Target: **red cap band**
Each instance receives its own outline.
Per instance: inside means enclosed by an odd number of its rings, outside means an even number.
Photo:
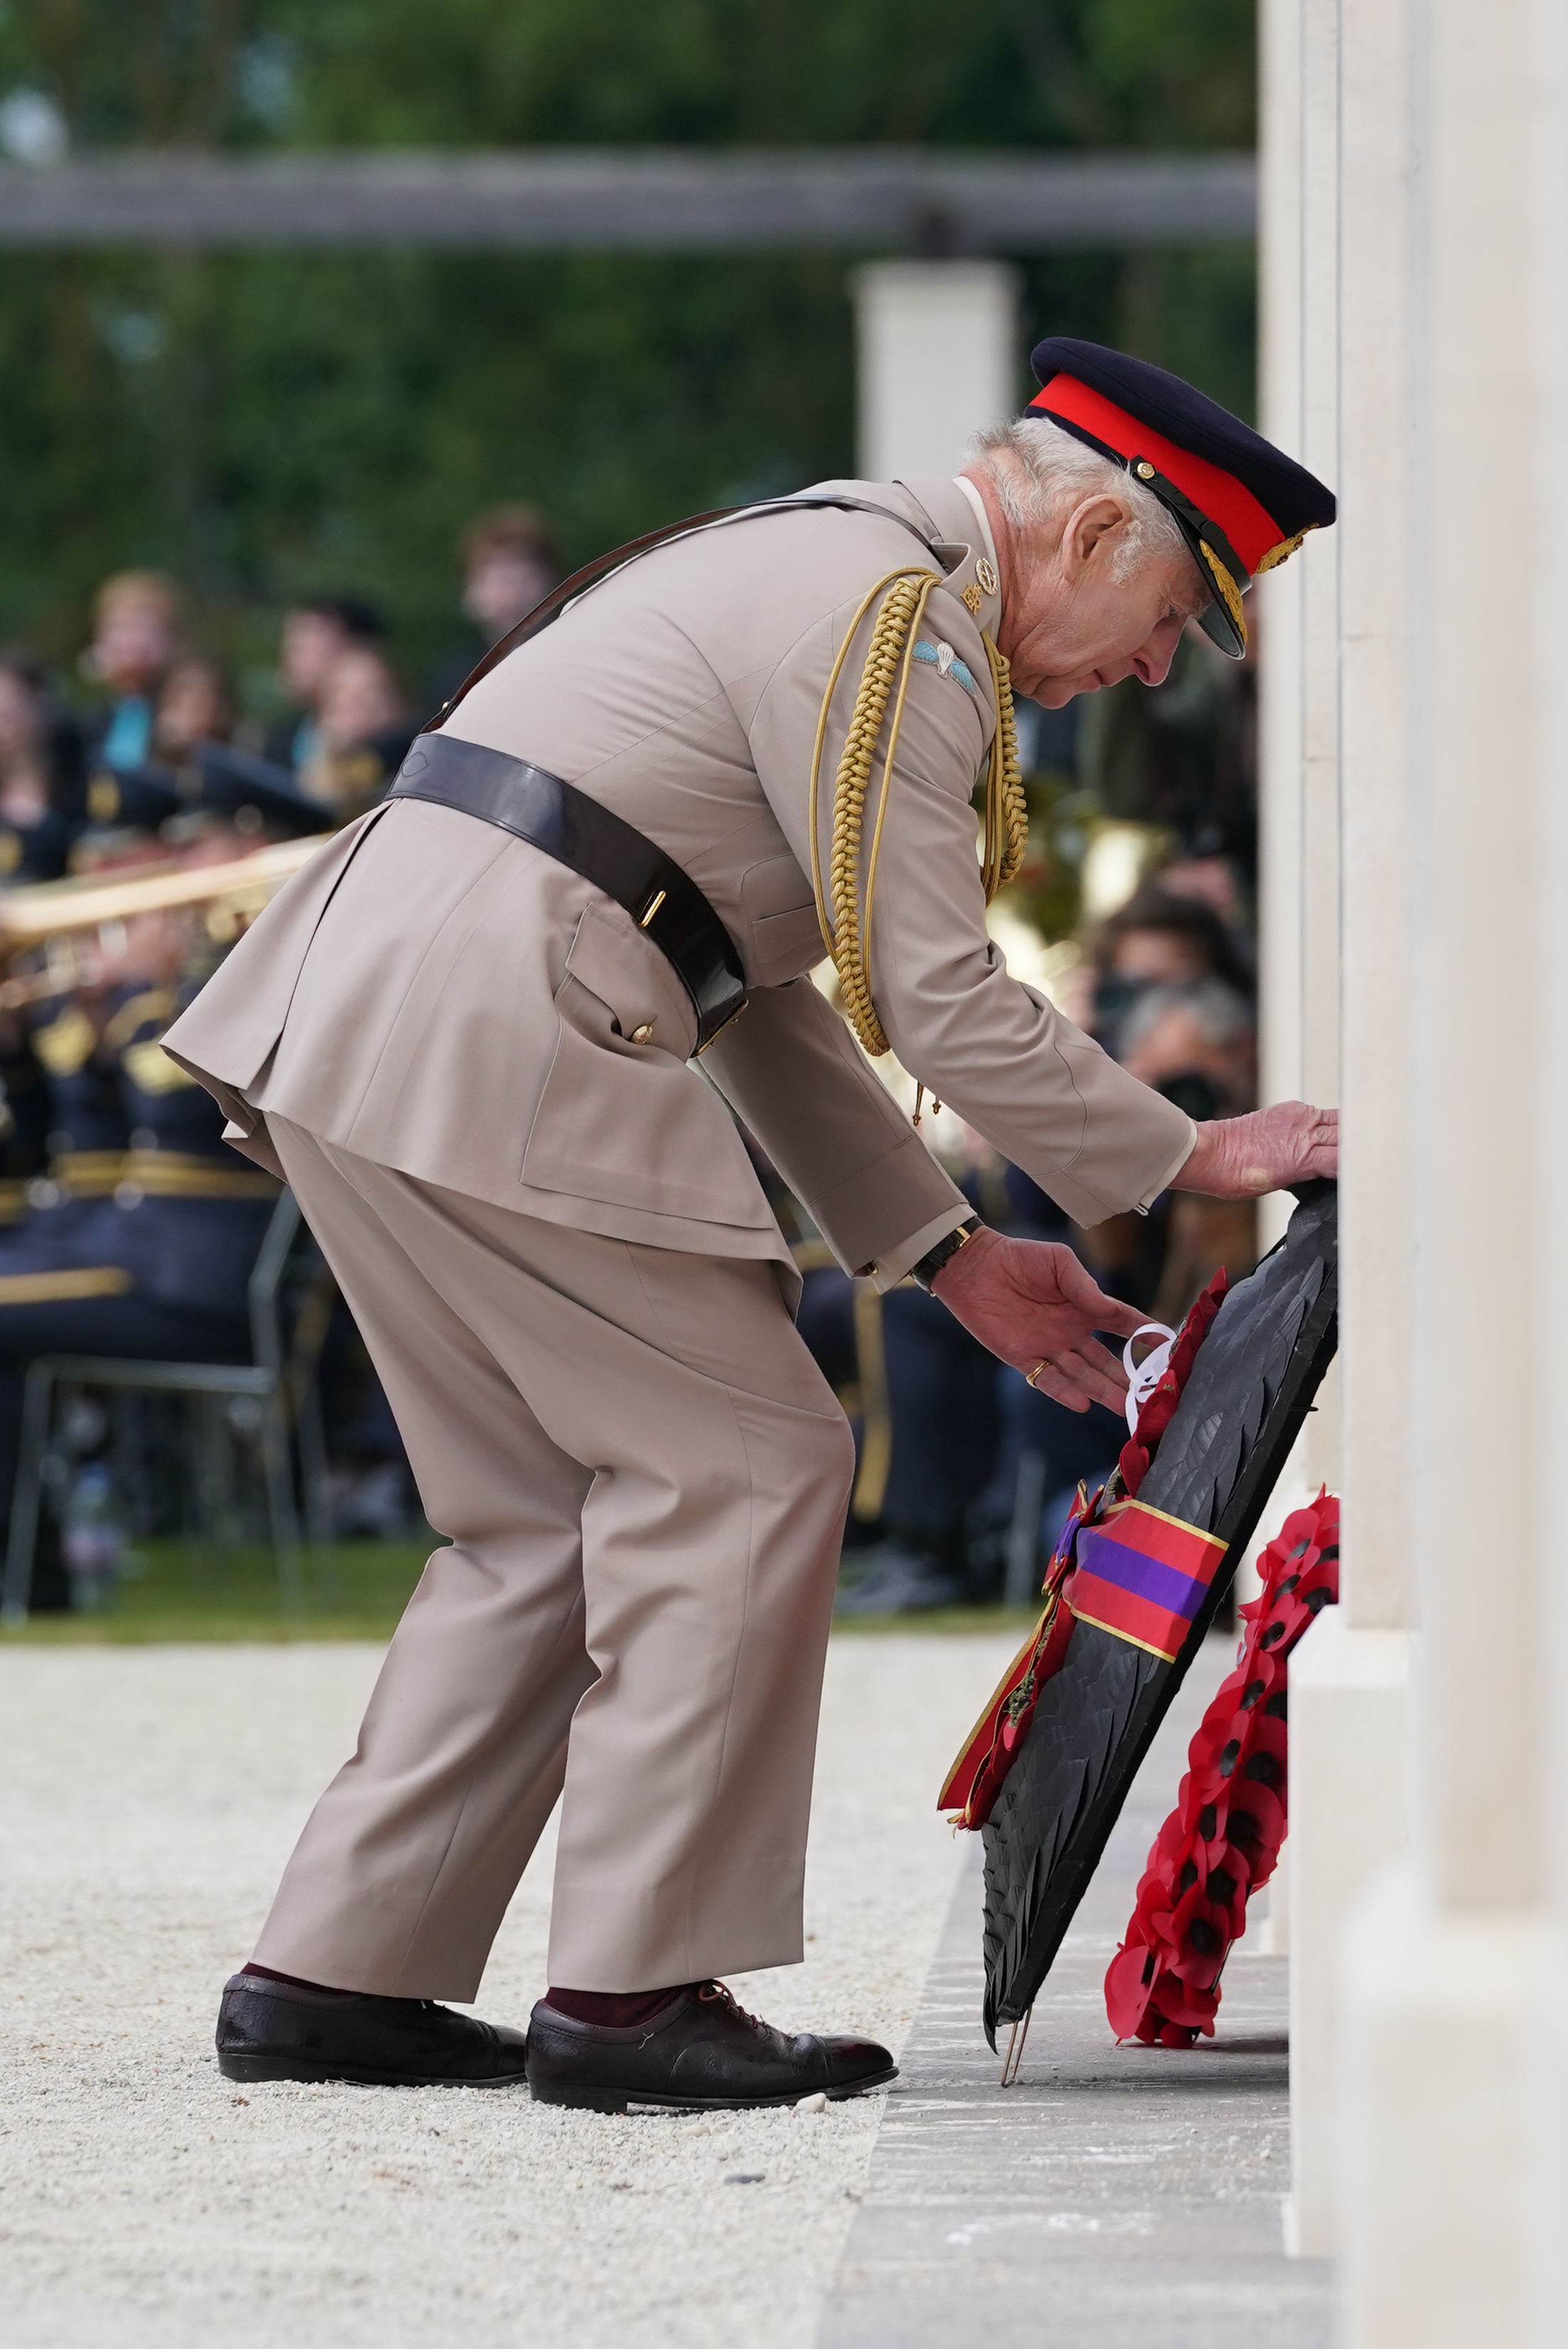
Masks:
[[[1030,409],[1077,425],[1127,460],[1145,457],[1222,531],[1249,574],[1255,574],[1262,558],[1287,535],[1241,481],[1220,467],[1182,448],[1072,376],[1059,372],[1030,403]]]

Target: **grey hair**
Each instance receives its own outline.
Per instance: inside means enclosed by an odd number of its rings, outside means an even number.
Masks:
[[[1113,561],[1112,578],[1121,584],[1147,564],[1182,562],[1190,575],[1189,607],[1200,610],[1209,598],[1187,543],[1170,512],[1123,463],[1107,458],[1044,418],[1011,418],[976,433],[970,444],[969,458],[985,474],[1009,520],[1020,529],[1066,518],[1075,506],[1095,496],[1110,494],[1127,505],[1130,518]]]

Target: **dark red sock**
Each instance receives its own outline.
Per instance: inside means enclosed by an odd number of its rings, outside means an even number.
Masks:
[[[329,1995],[350,1996],[354,1993],[297,1978],[253,1962],[245,1963],[240,1971],[242,1974],[254,1976],[291,1987],[297,1987]]]
[[[552,1986],[546,1991],[545,2002],[557,2012],[583,2023],[614,2028],[632,2028],[649,2019],[682,1991],[695,1985],[679,1985],[645,1992],[621,1994],[592,1992]]]

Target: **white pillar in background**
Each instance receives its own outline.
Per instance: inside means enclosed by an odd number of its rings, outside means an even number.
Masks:
[[[1261,1099],[1297,1098],[1331,1105],[1339,1101],[1339,925],[1337,576],[1332,541],[1309,541],[1297,555],[1256,584],[1249,598],[1260,642],[1260,867]],[[1335,164],[1335,7],[1333,0],[1262,0],[1261,10],[1260,424],[1264,434],[1334,485],[1338,471],[1336,378],[1338,213]],[[1339,1489],[1338,1376],[1332,1371],[1282,1479],[1265,1533],[1291,1502],[1325,1484]],[[1278,1951],[1291,1946],[1293,1873],[1290,1847],[1269,1896],[1268,1946]],[[1262,1203],[1259,1236],[1266,1247],[1282,1231],[1293,1201],[1284,1193]],[[1256,1594],[1250,1560],[1237,1578],[1240,1597]]]
[[[1339,1097],[1337,571],[1331,541],[1310,539],[1300,554],[1256,584],[1249,599],[1260,632],[1262,1050],[1265,1098],[1300,1097],[1332,1105]],[[1333,486],[1338,475],[1337,349],[1336,0],[1262,0],[1260,429]]]
[[[1536,848],[1532,858],[1539,1008],[1535,1167],[1539,1241],[1533,1361],[1537,1381],[1556,1380],[1554,1340],[1568,1317],[1568,1220],[1563,1212],[1568,1151],[1568,1040],[1558,1009],[1568,1001],[1568,749],[1542,709],[1534,765]],[[1568,428],[1568,14],[1552,0],[1537,0],[1532,60],[1549,119],[1538,128],[1532,183],[1541,215],[1533,275],[1541,388],[1547,440],[1560,449]],[[1561,1446],[1542,1437],[1533,1457],[1536,1578],[1541,1610],[1535,1650],[1546,1684],[1542,1692],[1547,1750],[1543,1786],[1543,1885],[1549,1920],[1544,1934],[1547,1973],[1560,1982],[1568,1968],[1568,1714],[1555,1662],[1568,1651],[1568,1583],[1561,1537]],[[1552,2000],[1552,2029],[1544,2053],[1548,2147],[1543,2190],[1547,2224],[1546,2254],[1540,2281],[1543,2338],[1560,2344],[1568,2336],[1568,2021],[1560,2000]],[[1568,474],[1559,463],[1541,482],[1542,555],[1538,566],[1533,652],[1538,681],[1557,675],[1568,633]]]
[[[1568,433],[1558,339],[1564,257],[1553,180],[1568,135],[1560,0],[1426,0],[1410,14],[1417,189],[1413,620],[1414,953],[1407,978],[1413,1071],[1410,1539],[1422,1621],[1412,1694],[1414,1855],[1367,1896],[1346,1940],[1344,1998],[1344,2333],[1349,2349],[1555,2349],[1568,2335],[1568,2309],[1550,2306],[1547,2251],[1564,2228],[1547,2185],[1550,2134],[1560,2129],[1561,1932],[1553,1944],[1547,1899],[1561,1896],[1562,1813],[1550,1799],[1553,1734],[1560,1741],[1563,1559],[1560,1405],[1542,1378],[1561,1340],[1568,1053],[1561,997],[1568,886],[1561,709],[1563,450]]]
[[[1259,644],[1261,1096],[1266,1102],[1301,1092],[1303,1000],[1303,551],[1256,583],[1248,600]],[[1286,451],[1299,451],[1303,437],[1302,143],[1301,0],[1262,0],[1260,17],[1259,408],[1261,430]],[[1266,1237],[1272,1239],[1282,1226],[1282,1213]]]
[[[1320,2256],[1339,2248],[1337,2104],[1344,2025],[1337,1995],[1337,1955],[1347,1920],[1370,1882],[1405,1849],[1408,1833],[1407,1706],[1411,1611],[1408,1381],[1413,1281],[1410,1097],[1411,936],[1408,882],[1414,847],[1411,642],[1414,425],[1409,14],[1413,0],[1341,0],[1333,12],[1334,75],[1320,75],[1312,97],[1336,121],[1339,214],[1349,228],[1339,247],[1339,521],[1334,534],[1339,605],[1338,688],[1342,863],[1341,1468],[1343,1504],[1342,1602],[1312,1630],[1291,1671],[1292,2075],[1292,2250]]]
[[[1020,274],[1008,264],[992,261],[879,262],[856,269],[850,281],[856,313],[857,374],[857,468],[859,478],[877,481],[953,473],[960,468],[968,439],[977,429],[1017,411],[1021,404],[1018,316]]]
[[[1260,636],[1260,728],[1262,1097],[1336,1104],[1340,1099],[1337,568],[1331,541],[1310,539],[1300,554],[1256,584],[1249,599]],[[1336,73],[1337,0],[1264,0],[1261,12],[1262,99],[1260,418],[1262,432],[1334,486],[1338,477]],[[1337,1379],[1332,1372],[1287,1472],[1287,1483],[1339,1485]],[[1283,1194],[1265,1205],[1261,1234],[1266,1245],[1282,1232],[1293,1202]]]

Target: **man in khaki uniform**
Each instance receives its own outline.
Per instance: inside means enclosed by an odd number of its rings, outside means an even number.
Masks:
[[[1051,407],[992,434],[963,479],[836,485],[666,540],[517,632],[412,751],[394,796],[338,835],[277,899],[165,1041],[225,1105],[242,1148],[286,1174],[344,1289],[398,1414],[429,1517],[451,1542],[434,1554],[391,1645],[358,1744],[305,1827],[251,1963],[225,1992],[219,2054],[230,2076],[529,2081],[536,2095],[608,2109],[845,2095],[892,2076],[887,2051],[858,2040],[790,2039],[739,2013],[717,1976],[799,1960],[805,1827],[823,1661],[853,1454],[848,1429],[792,1325],[796,1277],[730,1113],[753,1130],[846,1268],[889,1285],[915,1270],[992,1349],[1075,1407],[1120,1398],[1121,1374],[1093,1335],[1135,1326],[1064,1250],[972,1231],[973,1217],[808,975],[830,938],[854,1021],[1085,1223],[1147,1205],[1171,1183],[1239,1196],[1333,1168],[1334,1121],[1297,1104],[1198,1130],[1009,975],[984,926],[985,894],[1021,850],[1009,680],[1051,705],[1133,673],[1158,682],[1189,614],[1233,636],[1258,560],[1334,508],[1312,478],[1176,379],[1083,344],[1035,354]],[[546,1997],[524,2040],[429,2003],[472,1997],[509,1896],[557,1796],[563,1799]],[[1159,467],[1060,412],[1096,375]],[[973,789],[989,769],[987,865],[977,862]]]

